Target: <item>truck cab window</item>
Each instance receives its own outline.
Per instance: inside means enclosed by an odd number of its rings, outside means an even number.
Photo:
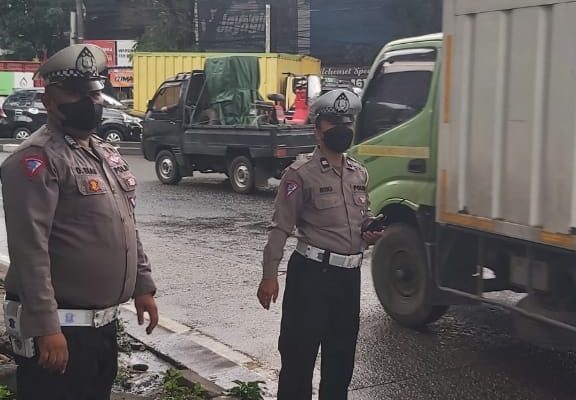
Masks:
[[[178,107],[181,98],[182,82],[178,82],[176,83],[168,83],[163,86],[158,92],[156,96],[152,105],[152,112],[169,113],[174,112]]]
[[[378,69],[375,76],[367,89],[364,99],[363,111],[358,128],[358,142],[362,142],[378,134],[384,133],[408,121],[418,115],[426,106],[429,96],[436,60],[436,51],[432,49],[417,49],[389,53]]]

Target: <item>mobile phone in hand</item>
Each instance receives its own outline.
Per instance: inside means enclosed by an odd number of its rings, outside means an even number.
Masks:
[[[363,233],[366,232],[379,232],[384,230],[385,228],[385,224],[387,220],[387,217],[383,215],[379,215],[367,226],[363,229]]]

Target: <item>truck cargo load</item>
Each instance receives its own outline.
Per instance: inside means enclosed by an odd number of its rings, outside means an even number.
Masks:
[[[204,69],[206,60],[215,57],[238,56],[252,56],[258,58],[260,67],[260,95],[264,98],[273,93],[282,93],[287,80],[290,75],[304,76],[309,75],[321,75],[321,61],[310,56],[279,53],[202,53],[136,52],[133,57],[134,79],[134,109],[140,112],[145,112],[147,103],[154,95],[157,89],[166,79],[179,73]]]
[[[249,125],[255,117],[251,114],[255,101],[261,100],[258,90],[260,85],[260,78],[259,63],[257,57],[223,57],[207,59],[205,67],[206,85],[209,105],[216,111],[219,120],[224,125]]]
[[[569,1],[518,1],[447,2],[445,26],[446,78],[442,103],[444,107],[439,140],[440,207],[439,222],[472,227],[525,240],[576,250],[576,119],[574,115],[576,108],[576,52],[566,50],[576,38],[576,3]]]

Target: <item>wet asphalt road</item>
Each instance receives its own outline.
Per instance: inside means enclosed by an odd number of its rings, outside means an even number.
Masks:
[[[252,357],[265,368],[275,371],[280,367],[276,344],[280,319],[280,304],[276,305],[271,312],[262,311],[254,295],[260,278],[261,251],[266,241],[266,227],[272,212],[274,194],[273,190],[250,196],[243,196],[233,193],[222,175],[199,175],[173,187],[161,185],[155,178],[153,165],[138,157],[127,157],[139,181],[137,212],[141,237],[154,268],[154,274],[158,287],[158,302],[163,315],[193,328]],[[357,365],[350,398],[354,400],[461,400],[484,399],[560,400],[576,399],[576,356],[544,350],[523,343],[514,337],[507,313],[486,307],[471,308],[457,307],[426,332],[415,332],[398,327],[382,310],[372,288],[368,260],[364,266],[361,325],[357,356]],[[0,254],[7,254],[3,223],[0,232]],[[294,247],[290,241],[286,254]]]

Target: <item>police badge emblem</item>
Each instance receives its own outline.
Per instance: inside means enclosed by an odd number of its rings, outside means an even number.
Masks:
[[[76,61],[76,69],[82,73],[89,75],[96,75],[98,71],[97,72],[96,60],[94,56],[90,50],[86,46],[80,53]]]
[[[99,181],[95,179],[91,179],[90,181],[89,179],[88,185],[89,191],[92,193],[98,193],[102,192],[102,188]]]
[[[348,98],[345,93],[342,93],[336,100],[334,104],[334,109],[339,113],[344,114],[349,112],[350,108],[350,102]]]

